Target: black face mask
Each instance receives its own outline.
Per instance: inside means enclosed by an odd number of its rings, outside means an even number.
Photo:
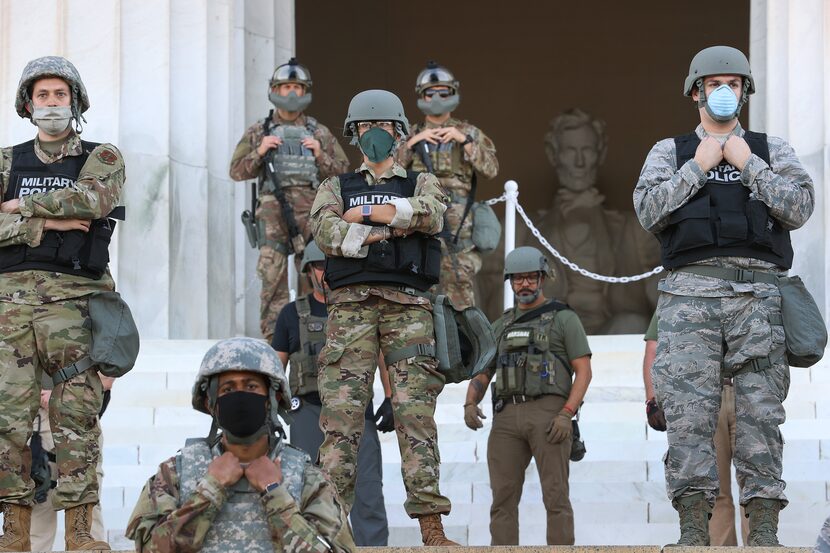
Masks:
[[[218,418],[218,425],[223,430],[237,438],[246,438],[254,435],[264,427],[267,413],[266,408],[268,397],[260,394],[242,391],[236,391],[221,396],[217,398]]]

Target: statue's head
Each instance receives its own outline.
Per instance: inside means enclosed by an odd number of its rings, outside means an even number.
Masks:
[[[604,121],[595,118],[578,108],[570,108],[550,121],[550,129],[545,136],[545,149],[550,163],[554,166],[561,186],[573,192],[580,192],[595,186],[599,166],[604,162],[607,147]]]

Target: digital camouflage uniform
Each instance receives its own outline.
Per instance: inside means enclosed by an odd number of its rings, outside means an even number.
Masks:
[[[431,154],[434,172],[452,201],[446,212],[446,226],[442,243],[443,255],[439,290],[450,298],[456,308],[461,309],[475,305],[474,288],[475,279],[482,266],[481,256],[472,243],[473,212],[468,213],[456,245],[446,243],[455,236],[464,213],[467,199],[470,193],[473,172],[488,178],[494,178],[498,172],[498,161],[494,144],[481,130],[465,121],[451,117],[440,125],[427,122],[422,125],[413,124],[406,140],[427,128],[457,127],[460,132],[473,138],[471,155],[467,154],[463,145],[453,141],[451,150]],[[419,152],[408,149],[403,141],[395,154],[398,163],[404,167],[416,171],[423,172],[428,170]]]
[[[85,322],[88,316],[88,298],[91,293],[114,290],[114,283],[108,272],[98,280],[68,274],[35,270],[4,273],[0,279],[0,460],[0,498],[5,502],[33,505],[33,483],[29,475],[30,453],[26,447],[38,409],[42,370],[50,374],[88,355],[91,336]],[[57,453],[58,482],[53,505],[58,510],[99,501],[99,488],[95,470],[100,456],[98,414],[102,405],[103,388],[96,370],[87,370],[54,387],[49,407],[49,415]],[[34,247],[40,244],[46,218],[100,219],[118,205],[125,178],[123,157],[112,144],[103,144],[93,149],[81,170],[75,186],[26,196],[20,199],[20,214],[0,214],[0,248],[20,244]],[[43,150],[37,137],[34,146],[37,157],[44,163],[54,163],[68,157],[82,155],[81,139],[73,132],[59,152],[52,156]],[[9,185],[12,148],[4,148],[0,153],[0,192],[4,193]]]
[[[289,241],[288,230],[278,201],[272,193],[265,193],[260,189],[256,217],[264,229],[264,236],[260,235],[261,244],[257,272],[262,282],[260,323],[262,334],[270,341],[277,316],[289,299],[287,280],[287,245]],[[237,145],[230,162],[230,175],[233,180],[241,181],[260,178],[263,169],[263,158],[256,151],[264,135],[264,126],[261,120],[249,127]],[[321,153],[316,162],[319,170],[319,180],[345,172],[348,167],[348,161],[341,147],[328,128],[316,121],[313,137],[321,143]],[[306,240],[310,238],[310,230],[308,226],[308,214],[317,191],[313,183],[286,183],[284,188],[286,200],[291,204],[298,227]],[[302,114],[293,122],[282,120],[275,109],[273,116],[274,124],[305,127],[310,118]]]
[[[780,321],[781,299],[777,286],[759,282],[736,282],[682,272],[671,272],[660,282],[658,303],[659,333],[656,358],[652,371],[657,400],[664,407],[668,428],[668,450],[665,462],[668,497],[674,502],[702,491],[710,506],[715,502],[719,485],[713,438],[720,410],[722,374],[744,369],[734,377],[736,439],[734,459],[740,491],[740,504],[744,506],[755,497],[787,502],[781,477],[783,440],[778,426],[786,420],[782,403],[787,395],[790,378],[785,356],[784,331]],[[812,212],[814,203],[813,184],[790,145],[780,138],[768,136],[770,165],[753,153],[740,173],[740,184],[750,189],[752,199],[760,199],[785,230],[801,228]],[[668,217],[691,199],[708,179],[693,158],[677,169],[675,140],[669,139],[658,142],[649,153],[634,192],[634,206],[643,228],[655,234],[668,226]],[[744,257],[713,257],[694,264],[782,273],[782,268],[761,260]],[[761,370],[745,369],[767,361],[770,366]],[[708,135],[700,125],[695,132],[700,139]],[[744,132],[739,124],[732,132],[742,137]]]
[[[320,354],[319,387],[323,406],[319,421],[326,437],[320,449],[320,465],[331,477],[348,508],[353,504],[357,452],[363,429],[365,408],[372,394],[372,386],[379,350],[385,354],[416,344],[431,345],[435,343],[430,300],[419,295],[410,295],[397,286],[356,284],[335,289],[328,293],[328,333],[326,345]],[[405,509],[411,517],[450,512],[450,501],[439,492],[439,455],[434,414],[437,396],[443,388],[445,380],[437,371],[437,362],[432,356],[418,355],[389,365],[395,426],[402,460],[401,470],[407,494]],[[342,244],[351,225],[341,219],[344,210],[339,177],[333,177],[321,184],[311,212],[311,225],[316,242],[328,256],[343,256]],[[414,196],[407,199],[413,211],[408,227],[400,227],[433,235],[441,231],[447,198],[435,176],[423,173],[417,177]],[[384,174],[377,176],[364,164],[358,169],[371,187],[395,176],[406,178],[406,170],[396,163]],[[357,255],[368,255],[365,245]]]

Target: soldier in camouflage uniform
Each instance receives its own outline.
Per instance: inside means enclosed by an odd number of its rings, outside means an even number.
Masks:
[[[303,112],[311,101],[312,81],[308,69],[292,58],[288,63],[277,67],[269,84],[269,98],[276,108],[267,117],[248,128],[236,147],[230,163],[230,178],[239,181],[258,179],[258,205],[256,213],[260,253],[257,272],[262,282],[260,322],[262,335],[270,342],[277,316],[289,298],[287,282],[287,254],[294,252],[301,255],[305,243],[310,237],[308,214],[321,180],[347,171],[348,161],[341,147],[328,128]],[[270,157],[273,164],[273,171],[285,197],[287,209],[277,200],[278,193],[270,179],[265,178],[265,161]],[[292,238],[285,212],[292,211],[299,235]]]
[[[192,401],[194,409],[213,416],[213,425],[208,438],[189,439],[179,453],[161,464],[158,471],[144,486],[127,527],[126,537],[135,540],[137,553],[171,553],[182,551],[213,553],[316,552],[352,552],[355,548],[345,512],[333,486],[322,471],[315,466],[307,454],[283,442],[278,415],[290,406],[290,392],[282,364],[274,351],[264,342],[250,338],[233,338],[219,341],[205,353],[193,390]]]
[[[498,161],[494,144],[480,129],[451,115],[460,102],[459,83],[447,69],[430,61],[416,80],[416,93],[418,97],[418,107],[427,115],[423,125],[413,124],[405,144],[396,151],[396,161],[405,168],[435,174],[450,197],[452,202],[446,212],[446,223],[441,235],[443,253],[439,291],[448,296],[458,310],[475,305],[474,286],[475,279],[482,266],[481,254],[472,243],[473,214],[467,212],[475,190],[471,190],[476,173],[492,179],[498,174]]]
[[[16,97],[16,112],[39,127],[35,140],[0,150],[0,272],[5,273],[0,281],[0,500],[3,504],[4,534],[0,541],[0,551],[28,551],[33,485],[29,475],[30,454],[26,447],[38,409],[42,371],[54,376],[89,354],[91,336],[87,321],[89,296],[94,293],[115,290],[108,268],[107,246],[115,224],[109,217],[118,204],[125,178],[123,158],[114,145],[85,142],[80,137],[82,114],[89,106],[88,95],[76,69],[67,59],[51,56],[31,60],[23,71]],[[98,414],[102,406],[103,386],[96,370],[86,370],[55,384],[49,405],[49,416],[54,435],[59,479],[52,506],[66,510],[66,549],[110,549],[105,542],[94,540],[90,534],[91,511],[100,498],[96,467],[100,458]]]
[[[407,494],[405,508],[410,517],[419,519],[424,545],[454,544],[445,537],[440,515],[450,513],[450,500],[439,493],[439,456],[434,415],[436,400],[446,381],[437,370],[431,302],[424,293],[439,280],[441,247],[436,236],[442,229],[447,197],[437,179],[432,174],[408,172],[391,157],[396,143],[405,136],[409,126],[399,98],[384,90],[368,90],[355,96],[350,104],[343,132],[359,145],[365,161],[357,171],[328,179],[321,185],[311,211],[311,224],[316,242],[327,255],[325,276],[330,286],[327,341],[319,357],[320,366],[318,382],[322,403],[320,422],[325,438],[320,450],[320,465],[331,475],[347,507],[353,504],[357,453],[364,424],[364,413],[370,397],[379,351],[387,361],[392,390],[392,406],[402,462],[402,473]]]
[[[830,553],[830,516],[825,521],[821,529],[814,549],[814,553]]]
[[[789,144],[777,137],[745,131],[738,122],[738,113],[755,87],[747,57],[734,48],[718,46],[705,49],[693,58],[683,92],[696,101],[701,122],[694,133],[658,142],[648,155],[633,195],[635,209],[643,228],[659,236],[663,266],[671,271],[659,284],[657,353],[652,372],[657,402],[664,407],[668,430],[668,450],[665,462],[668,495],[680,515],[682,545],[709,545],[708,519],[719,488],[713,439],[720,409],[722,382],[732,380],[736,406],[736,444],[734,462],[741,491],[739,501],[749,515],[748,545],[777,545],[778,512],[787,504],[781,475],[783,442],[779,428],[786,418],[782,403],[790,387],[777,277],[791,267],[793,252],[788,232],[804,225],[814,208],[814,185]]]

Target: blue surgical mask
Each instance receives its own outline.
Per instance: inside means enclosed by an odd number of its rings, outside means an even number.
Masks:
[[[738,108],[738,100],[729,85],[723,84],[718,87],[706,97],[706,110],[713,119],[720,122],[726,122],[736,117]]]

